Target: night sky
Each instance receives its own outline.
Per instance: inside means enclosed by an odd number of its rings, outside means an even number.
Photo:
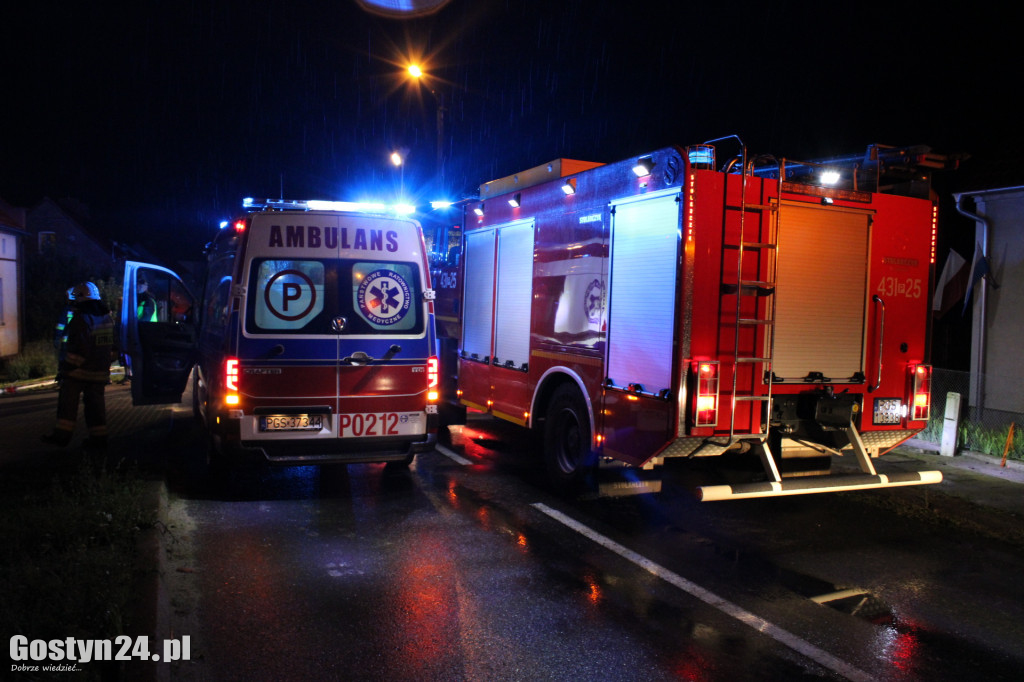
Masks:
[[[29,207],[43,197],[74,197],[90,205],[97,227],[116,238],[199,249],[219,221],[236,213],[243,196],[393,200],[402,184],[413,201],[469,195],[480,183],[561,157],[609,162],[671,144],[690,144],[735,133],[752,151],[797,159],[862,152],[868,144],[927,144],[940,153],[969,153],[961,178],[1015,156],[1022,146],[1013,102],[1023,55],[1014,22],[987,3],[763,2],[456,0],[429,16],[404,21],[371,15],[352,0],[137,2],[133,4],[42,1],[10,3],[4,9],[2,124],[0,128],[0,198]],[[437,101],[445,103],[444,186],[437,180]],[[428,77],[416,83],[404,71],[411,58],[420,61]],[[387,160],[392,150],[404,150],[408,162],[401,174]]]

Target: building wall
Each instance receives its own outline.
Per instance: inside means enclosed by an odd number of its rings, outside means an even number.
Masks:
[[[1024,364],[1021,353],[1024,337],[1024,187],[1005,190],[995,190],[975,195],[977,213],[989,219],[987,254],[994,279],[1000,287],[986,286],[983,296],[979,296],[979,287],[975,287],[971,303],[974,307],[974,339],[980,342],[983,330],[983,353],[974,353],[972,373],[983,377],[980,388],[980,397],[985,409],[1024,413]],[[978,225],[976,234],[979,244],[984,236],[983,227]]]
[[[20,235],[0,229],[0,358],[20,353],[20,266],[19,249]]]

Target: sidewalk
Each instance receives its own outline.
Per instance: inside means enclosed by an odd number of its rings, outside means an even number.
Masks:
[[[966,450],[954,457],[939,456],[937,446],[913,439],[879,460],[881,466],[893,466],[942,471],[943,482],[934,487],[938,492],[963,498],[979,506],[997,509],[1014,514],[1024,519],[1024,463],[1008,459],[1005,467],[1000,465],[1000,458]]]

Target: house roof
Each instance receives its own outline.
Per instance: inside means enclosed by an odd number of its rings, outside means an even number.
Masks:
[[[8,204],[0,198],[0,229],[24,235],[28,233],[25,227],[26,212],[24,208],[15,207]]]

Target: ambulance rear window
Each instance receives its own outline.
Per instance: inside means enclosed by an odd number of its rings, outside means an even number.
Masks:
[[[364,335],[418,335],[424,332],[419,268],[417,264],[346,259],[254,259],[250,267],[246,322],[246,331],[250,334],[337,335],[333,322],[339,318],[346,320],[341,336]]]

